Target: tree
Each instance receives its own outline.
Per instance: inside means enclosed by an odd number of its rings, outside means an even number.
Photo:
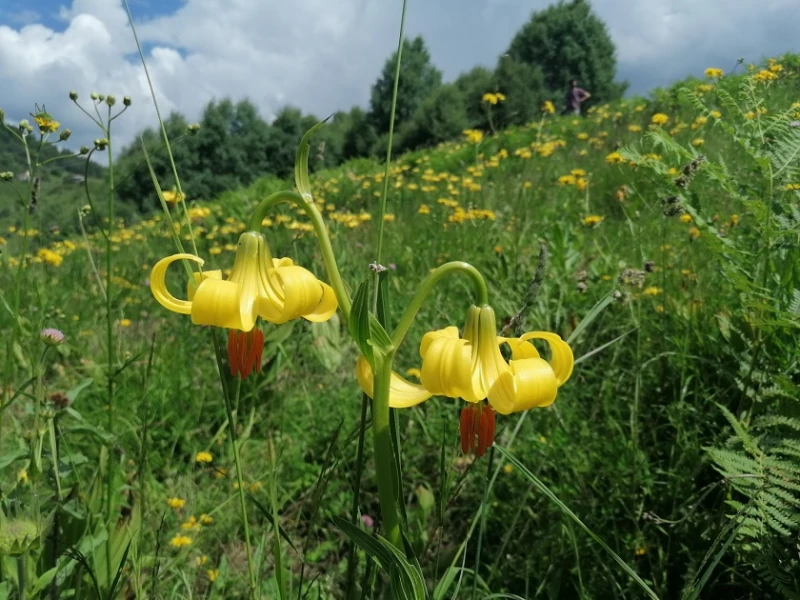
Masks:
[[[425,146],[430,146],[459,137],[465,129],[469,129],[469,123],[464,95],[455,84],[447,84],[439,87],[428,96],[418,108],[411,122],[400,128],[401,139],[400,150],[410,150]]]
[[[495,127],[500,128],[528,123],[537,119],[540,114],[542,101],[551,97],[545,88],[543,71],[539,66],[513,60],[509,57],[501,57],[496,71],[497,89],[506,96],[504,101],[491,107]]]
[[[378,136],[367,112],[355,105],[351,110],[349,114],[349,126],[346,130],[344,135],[343,152],[343,159],[348,159],[368,156],[376,143]]]
[[[581,86],[592,93],[592,100],[596,102],[607,102],[621,97],[628,84],[614,82],[616,70],[615,47],[603,22],[594,15],[587,0],[573,0],[567,3],[560,2],[532,15],[530,19],[514,37],[507,53],[507,58],[514,62],[540,68],[543,76],[544,91],[552,99],[563,101],[570,80],[577,79]],[[505,62],[501,57],[500,66]]]
[[[483,95],[488,92],[495,92],[497,87],[495,75],[491,70],[478,66],[466,73],[462,74],[455,80],[454,84],[462,92],[468,123],[467,128],[489,129],[486,107],[483,101]]]
[[[398,124],[408,122],[425,99],[441,84],[442,74],[431,62],[430,55],[422,38],[418,36],[411,42],[404,38],[395,117]],[[396,51],[386,62],[381,75],[371,89],[370,121],[380,135],[389,131],[392,100],[397,58]]]

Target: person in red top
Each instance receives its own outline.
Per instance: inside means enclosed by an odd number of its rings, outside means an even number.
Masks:
[[[566,96],[566,106],[564,112],[565,114],[570,113],[577,115],[581,115],[581,103],[591,97],[591,94],[578,86],[577,80],[572,80],[571,84]]]

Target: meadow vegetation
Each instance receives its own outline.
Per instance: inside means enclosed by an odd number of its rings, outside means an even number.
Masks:
[[[594,104],[584,117],[558,116],[543,96],[522,123],[503,122],[505,106],[520,101],[512,90],[475,89],[486,123],[460,127],[459,138],[405,152],[388,166],[367,155],[327,168],[318,162],[308,181],[303,165],[321,155],[327,124],[300,139],[295,182],[290,169],[265,177],[249,166],[244,187],[237,175],[199,200],[160,157],[122,176],[137,182],[137,201],[120,217],[113,169],[94,173],[90,202],[68,198],[73,234],[49,227],[48,189],[31,209],[32,184],[4,175],[2,198],[16,198],[0,240],[0,323],[3,349],[0,436],[0,597],[49,598],[675,598],[794,598],[800,588],[800,443],[798,330],[800,313],[800,56],[788,55],[725,73],[710,67],[704,80],[688,79],[651,95]],[[448,261],[467,261],[484,275],[501,336],[536,330],[556,333],[571,345],[576,367],[551,406],[498,416],[493,445],[477,456],[459,443],[461,401],[442,397],[390,413],[391,463],[371,446],[371,429],[384,426],[354,375],[359,354],[380,353],[381,330],[392,332],[426,276]],[[310,191],[312,210],[278,203],[256,218],[275,257],[288,257],[334,287],[329,262],[335,260],[352,304],[325,318],[257,324],[265,345],[257,370],[244,377],[226,353],[221,328],[200,326],[159,306],[150,287],[154,264],[181,248],[206,260],[202,269],[228,275],[254,211],[266,197],[292,199]],[[421,378],[420,342],[426,331],[462,324],[475,296],[470,278],[448,276],[430,290],[397,353],[393,368],[414,384]],[[30,171],[58,135],[57,117],[36,111],[33,124],[4,124],[31,153]],[[111,156],[108,124],[129,103],[99,96],[83,101],[98,106],[101,131],[90,155]],[[177,118],[165,122],[174,143],[178,176],[184,153],[203,133]],[[402,541],[396,543],[386,525],[386,479],[395,487]],[[167,279],[172,295],[185,298],[188,274],[176,265]],[[321,214],[333,251],[323,249],[311,214]],[[434,110],[439,101],[423,100],[406,118]],[[159,134],[151,131],[144,143],[159,147]]]

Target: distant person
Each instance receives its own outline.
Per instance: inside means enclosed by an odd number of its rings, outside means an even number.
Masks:
[[[577,80],[572,80],[566,96],[566,104],[564,114],[571,113],[577,115],[581,115],[581,103],[590,98],[591,94],[578,86]]]

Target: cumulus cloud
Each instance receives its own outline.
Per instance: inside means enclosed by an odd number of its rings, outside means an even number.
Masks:
[[[291,2],[252,0],[186,0],[166,14],[154,15],[145,7],[134,5],[134,16],[163,114],[177,110],[196,120],[209,100],[250,97],[267,119],[280,107],[289,103],[320,116],[368,102],[369,89],[395,46],[401,5],[380,0],[298,0]],[[0,14],[0,61],[0,105],[11,118],[25,118],[37,101],[73,130],[75,145],[87,143],[98,135],[67,98],[69,90],[77,90],[85,99],[90,91],[132,96],[135,104],[115,125],[118,139],[127,144],[143,126],[156,124],[146,81],[122,3],[114,0],[75,0],[60,10],[58,24],[41,25],[36,14]],[[749,60],[798,48],[792,25],[796,0],[763,0],[756,11],[744,0],[727,0],[723,11],[718,4],[693,0],[594,0],[595,11],[606,23],[618,47],[619,78],[628,79],[637,94],[711,65],[729,69],[741,55]],[[492,66],[531,12],[549,4],[544,0],[439,0],[409,4],[407,35],[423,34],[435,63],[449,80],[478,64]]]

